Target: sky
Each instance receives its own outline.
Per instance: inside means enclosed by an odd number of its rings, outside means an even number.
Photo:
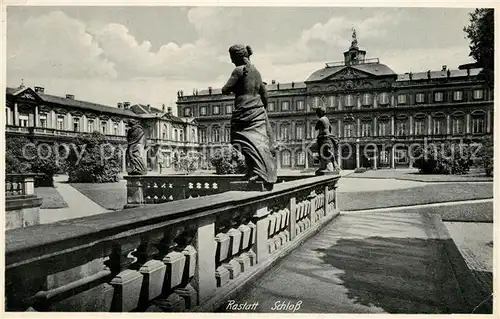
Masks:
[[[429,8],[289,7],[179,7],[168,6],[152,7],[62,7],[8,6],[7,11],[7,86],[18,87],[22,82],[26,86],[43,86],[46,93],[57,95],[74,94],[76,99],[113,106],[122,101],[152,105],[160,108],[162,104],[175,108],[176,92],[181,89],[187,94],[192,94],[194,87],[199,90],[224,85],[233,68],[228,55],[228,48],[235,43],[250,45],[254,53],[251,59],[262,75],[264,81],[295,82],[303,81],[314,71],[325,66],[325,62],[341,61],[351,42],[352,28],[356,29],[359,47],[367,51],[366,58],[377,58],[397,73],[440,70],[443,64],[455,70],[461,64],[473,61],[469,56],[469,43],[462,28],[469,23],[468,14],[473,8]]]

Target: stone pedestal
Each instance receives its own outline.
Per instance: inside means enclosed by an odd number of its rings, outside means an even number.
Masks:
[[[143,276],[140,272],[133,270],[127,269],[118,274],[116,277],[111,280],[110,284],[114,287],[115,291],[115,295],[113,299],[112,311],[117,312],[128,312],[133,310],[139,306],[139,301]]]
[[[171,252],[164,257],[163,261],[167,268],[165,279],[164,291],[165,289],[169,290],[181,284],[185,267],[186,258],[183,253],[177,252]]]
[[[143,276],[143,285],[145,285],[144,293],[146,294],[143,298],[148,301],[155,298],[161,294],[163,285],[165,278],[166,266],[162,261],[156,260],[150,260],[141,266],[139,271]]]
[[[131,179],[127,179],[127,205],[124,207],[127,208],[136,207],[144,204],[143,186],[142,179],[138,178],[135,178]]]
[[[267,207],[263,207],[259,209],[254,215],[256,227],[256,239],[253,250],[256,254],[257,260],[257,264],[267,259],[269,255],[268,236],[268,229],[269,221],[267,217],[269,213]]]

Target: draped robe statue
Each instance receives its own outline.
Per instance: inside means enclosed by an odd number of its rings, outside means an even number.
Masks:
[[[318,132],[317,141],[317,145],[319,157],[320,166],[318,170],[316,171],[316,175],[322,175],[326,174],[339,173],[340,169],[337,162],[338,142],[334,135],[332,134],[331,125],[329,119],[327,118],[325,110],[322,108],[317,108],[316,113],[319,118],[318,122],[316,124],[315,128]]]
[[[144,131],[142,127],[138,121],[132,120],[129,123],[129,129],[127,133],[127,140],[128,144],[126,156],[128,170],[130,175],[147,175],[147,169],[145,161],[145,154],[146,140]]]

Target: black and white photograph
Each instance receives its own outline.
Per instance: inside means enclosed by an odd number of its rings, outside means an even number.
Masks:
[[[39,3],[4,1],[2,5],[3,74],[5,190],[4,312],[35,316],[40,313],[208,313],[248,315],[257,313],[278,316],[285,314],[477,314],[495,317],[494,306],[494,119],[495,3],[442,3],[430,8],[428,3],[377,3],[291,2],[123,3],[117,2]]]

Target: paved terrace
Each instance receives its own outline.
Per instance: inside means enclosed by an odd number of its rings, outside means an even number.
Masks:
[[[273,312],[280,304],[293,305],[279,312],[322,313],[416,313],[433,314],[487,312],[487,304],[479,304],[489,296],[479,291],[446,228],[437,214],[415,213],[342,213],[319,233],[283,259],[263,276],[245,288],[241,294],[233,298],[234,302],[224,304],[218,311],[230,313],[235,305],[259,303],[254,312]]]

